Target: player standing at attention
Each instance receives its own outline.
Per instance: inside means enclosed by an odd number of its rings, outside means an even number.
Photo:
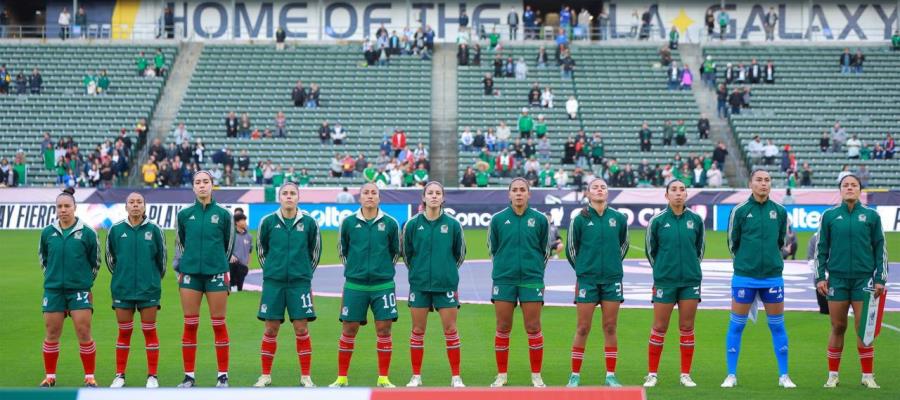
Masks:
[[[607,202],[608,188],[606,181],[598,178],[589,183],[588,192],[590,204],[571,220],[567,240],[567,257],[576,274],[575,302],[577,313],[577,325],[572,348],[572,370],[567,387],[576,387],[580,385],[580,371],[588,336],[591,329],[594,312],[597,305],[601,306],[606,368],[605,385],[613,387],[621,386],[615,375],[617,356],[617,317],[620,304],[624,301],[622,285],[623,271],[622,262],[629,248],[627,216],[609,207]]]
[[[770,174],[763,170],[755,170],[751,175],[750,189],[752,193],[749,199],[737,205],[731,212],[728,228],[728,247],[733,259],[732,298],[730,321],[726,337],[726,357],[728,374],[721,386],[728,389],[737,385],[736,370],[741,347],[742,334],[751,308],[756,306],[755,299],[760,299],[764,305],[766,312],[779,372],[778,385],[785,388],[796,388],[788,375],[788,339],[784,323],[784,281],[782,276],[784,264],[781,254],[786,235],[788,222],[785,208],[769,198],[771,183]]]
[[[426,184],[423,191],[423,201],[425,209],[406,223],[403,229],[403,256],[409,271],[408,276],[410,287],[409,304],[412,320],[412,330],[410,338],[410,347],[412,367],[412,378],[406,387],[417,387],[422,385],[421,371],[424,349],[424,338],[429,311],[436,310],[440,315],[444,333],[447,355],[450,362],[452,387],[465,387],[460,376],[460,341],[456,324],[459,306],[458,293],[459,274],[458,270],[465,258],[466,249],[462,227],[457,220],[443,211],[444,195],[443,187],[440,183],[433,181]]]
[[[398,318],[395,293],[395,265],[401,252],[399,225],[395,219],[379,208],[379,188],[374,183],[366,183],[361,187],[359,196],[361,207],[356,213],[347,217],[341,222],[338,243],[338,252],[344,266],[345,285],[343,290],[340,320],[343,324],[338,356],[338,378],[329,387],[341,387],[348,386],[347,372],[350,364],[356,335],[361,325],[367,325],[367,311],[371,308],[376,326],[379,375],[376,382],[377,387],[394,388],[388,377],[392,350],[391,326]]]
[[[665,336],[673,309],[677,303],[679,310],[679,319],[681,362],[680,384],[686,387],[696,387],[690,375],[694,349],[694,324],[697,307],[700,301],[702,273],[700,266],[704,252],[704,223],[701,217],[685,206],[687,196],[686,187],[682,182],[675,180],[667,185],[665,195],[668,201],[668,208],[650,219],[646,235],[645,254],[652,268],[654,280],[652,298],[654,310],[654,318],[648,346],[648,374],[643,385],[645,387],[654,387],[657,383],[657,373]]]
[[[855,175],[848,175],[841,179],[839,185],[842,204],[826,211],[823,215],[818,234],[819,240],[816,251],[816,285],[819,292],[827,297],[832,326],[828,346],[829,375],[824,387],[833,388],[839,384],[838,374],[847,323],[848,309],[853,306],[855,324],[858,328],[863,311],[863,301],[872,291],[877,298],[884,293],[888,272],[886,243],[879,214],[875,210],[860,203],[860,181]],[[875,389],[879,388],[873,377],[874,345],[866,346],[859,337],[857,343],[862,373],[861,384],[868,388]]]
[[[91,334],[91,322],[93,310],[91,290],[100,266],[100,248],[96,231],[75,216],[76,205],[74,195],[74,189],[68,188],[57,196],[56,203],[57,222],[42,229],[39,245],[39,256],[44,278],[44,292],[42,306],[46,332],[43,344],[43,355],[46,376],[40,387],[53,387],[56,383],[56,371],[59,354],[59,341],[66,316],[71,316],[76,331],[82,364],[85,372],[84,385],[88,387],[96,387],[95,372],[96,347]]]
[[[157,312],[160,308],[161,280],[165,275],[167,260],[167,253],[165,237],[162,230],[145,215],[146,207],[145,198],[139,193],[135,192],[128,195],[126,202],[127,218],[113,225],[109,230],[106,240],[106,260],[107,266],[112,275],[111,283],[112,307],[115,312],[118,323],[118,336],[116,344],[116,375],[110,387],[120,388],[125,386],[125,372],[128,359],[133,328],[133,320],[135,309],[140,313],[142,330],[145,340],[148,367],[147,388],[159,388],[157,372],[159,354],[159,341],[156,328]]]
[[[178,277],[182,306],[184,314],[184,328],[182,340],[182,348],[185,376],[179,388],[195,387],[195,365],[200,306],[204,295],[207,299],[215,341],[216,355],[218,367],[216,387],[228,387],[229,338],[225,320],[227,301],[230,287],[229,262],[235,238],[235,232],[231,213],[216,203],[212,197],[213,179],[208,171],[197,171],[193,177],[193,190],[196,196],[195,204],[178,211],[176,226],[176,255],[173,265]]]
[[[277,337],[280,326],[284,321],[285,308],[293,325],[301,370],[300,387],[314,387],[310,374],[310,367],[312,350],[307,323],[316,320],[313,304],[311,281],[321,255],[321,237],[316,221],[304,211],[298,209],[299,189],[294,182],[286,182],[279,189],[280,209],[262,218],[258,230],[257,253],[259,264],[263,271],[263,286],[259,309],[258,318],[265,322],[265,330],[261,345],[262,374],[253,386],[262,388],[272,384],[271,369],[277,346]]]
[[[521,304],[525,328],[528,338],[532,386],[545,387],[541,374],[543,351],[543,340],[540,317],[543,304],[544,274],[550,253],[549,242],[549,221],[543,213],[529,207],[530,190],[528,182],[522,178],[514,178],[508,188],[511,205],[493,216],[488,228],[488,249],[492,259],[493,268],[492,273],[493,287],[491,299],[495,306],[496,323],[495,352],[498,374],[490,387],[501,387],[507,385],[508,379],[507,374],[510,334],[514,311],[517,304]]]

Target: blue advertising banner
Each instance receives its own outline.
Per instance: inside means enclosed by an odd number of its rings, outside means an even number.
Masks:
[[[824,212],[833,206],[827,205],[787,205],[785,206],[792,229],[797,232],[813,232],[818,230]],[[716,231],[727,231],[730,214],[735,205],[715,205],[715,220],[714,222]]]
[[[343,204],[321,203],[319,204],[300,204],[299,208],[312,216],[322,230],[338,230],[341,221],[358,210],[360,206],[357,204]],[[262,203],[260,204],[251,204],[248,220],[248,225],[249,229],[257,229],[262,218],[271,213],[276,211],[280,206],[276,203]],[[410,217],[410,206],[406,204],[381,204],[381,210],[397,220],[401,227]]]

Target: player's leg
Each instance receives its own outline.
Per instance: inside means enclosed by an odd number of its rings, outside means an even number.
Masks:
[[[94,375],[96,364],[96,346],[93,340],[91,330],[91,324],[93,311],[89,309],[70,310],[70,315],[73,322],[77,338],[78,338],[80,354],[85,374],[85,386],[92,387],[96,386]]]
[[[361,325],[361,322],[351,321],[343,321],[341,335],[339,342],[338,357],[338,377],[336,381],[329,386],[332,387],[342,387],[348,385],[347,373],[349,369],[355,345],[355,338]]]
[[[159,305],[146,307],[139,309],[141,320],[141,327],[145,340],[145,345],[148,369],[148,376],[146,384],[147,388],[159,388],[158,379],[159,341],[156,322]]]
[[[307,319],[300,319],[292,321],[296,342],[296,349],[301,369],[301,376],[300,385],[303,387],[315,387],[310,377],[312,351],[311,340],[309,334]]]
[[[581,299],[576,299],[576,311],[577,316],[576,331],[574,335],[571,353],[571,373],[567,387],[577,387],[580,383],[580,373],[587,341],[592,325],[592,321],[597,301],[588,303],[578,302],[577,301]]]
[[[829,314],[831,322],[831,330],[828,343],[828,362],[829,376],[824,387],[835,387],[839,382],[838,375],[844,341],[844,337],[847,327],[848,318],[847,314],[850,307],[849,298],[847,301],[839,300],[829,300]]]
[[[875,382],[873,373],[874,353],[874,344],[867,346],[864,345],[861,338],[857,337],[857,345],[862,375],[861,384],[873,390],[881,387]],[[851,304],[854,314],[855,331],[859,332],[860,315],[863,315],[863,302],[859,301],[854,298]]]
[[[737,385],[736,374],[740,351],[741,351],[742,337],[743,332],[746,326],[748,316],[751,306],[756,295],[756,289],[749,288],[733,287],[732,292],[731,313],[728,328],[726,335],[726,351],[727,377],[720,387],[729,388]]]
[[[41,384],[42,387],[50,387],[55,386],[56,380],[56,372],[59,355],[59,343],[65,317],[65,312],[44,312],[43,316],[45,323],[45,335],[42,348],[45,370],[45,378]]]
[[[424,338],[427,322],[429,308],[411,306],[410,310],[412,327],[409,341],[412,373],[412,378],[406,387],[416,387],[421,386],[421,368],[424,352]],[[419,292],[417,297],[425,297],[424,293]]]
[[[217,364],[218,369],[217,374],[217,387],[228,387],[229,352],[230,346],[230,342],[226,322],[227,302],[229,286],[226,277],[223,291],[206,291],[206,296],[209,309],[215,344]]]
[[[787,388],[795,388],[796,386],[791,380],[788,375],[788,338],[785,326],[784,317],[783,288],[779,287],[774,292],[769,289],[763,289],[766,293],[763,297],[763,302],[767,316],[768,326],[772,336],[772,341],[779,372],[779,386]]]
[[[510,334],[514,310],[517,303],[511,301],[494,300],[496,326],[495,339],[495,357],[498,374],[494,382],[491,386],[496,387],[505,386],[507,382],[507,377]]]
[[[288,308],[287,301],[289,288],[264,279],[258,310],[257,319],[264,321],[264,332],[260,344],[260,356],[261,374],[253,387],[267,387],[272,384],[271,369],[277,349],[277,336],[281,325],[285,319],[285,309]]]
[[[532,375],[532,384],[536,387],[545,387],[541,375],[543,356],[543,347],[544,341],[541,326],[541,311],[543,306],[543,302],[537,301],[527,301],[521,303],[524,326],[528,338],[529,352],[529,357]]]
[[[392,355],[392,323],[397,320],[397,309],[394,288],[390,288],[382,291],[374,292],[370,292],[369,303],[374,318],[377,338],[376,348],[378,356],[378,362],[379,376],[375,386],[391,388],[396,387],[390,381],[388,377]]]
[[[621,386],[615,375],[618,351],[617,332],[617,319],[621,301],[616,300],[612,301],[605,300],[601,302],[601,319],[604,338],[604,354],[606,369],[606,375],[605,384],[609,386],[617,387]]]
[[[656,385],[658,368],[664,343],[665,336],[669,323],[671,315],[675,305],[674,295],[667,292],[671,290],[653,287],[653,319],[648,346],[648,373],[644,383],[644,387],[652,387]]]
[[[694,332],[694,326],[696,313],[699,302],[699,299],[680,299],[678,302],[681,363],[681,385],[688,387],[692,387],[697,386],[690,377],[690,373],[693,359],[695,339]]]
[[[266,319],[264,322],[264,334],[262,339],[260,348],[261,370],[261,375],[253,387],[265,387],[270,386],[272,382],[271,375],[271,369],[277,349],[277,337],[281,324],[284,320],[272,319]]]
[[[458,307],[447,307],[438,309],[442,324],[445,340],[446,349],[451,371],[451,387],[465,387],[460,376],[460,363],[461,353],[460,349],[461,345],[460,339],[457,328]]]
[[[181,287],[179,291],[182,307],[184,319],[184,323],[182,341],[182,347],[183,365],[185,376],[182,382],[178,387],[189,388],[194,386],[195,382],[195,367],[197,343],[197,334],[199,322],[199,311],[203,296],[203,292],[194,289],[183,287],[185,283],[190,284],[193,280],[191,275],[180,274],[179,279]]]
[[[116,362],[116,374],[110,387],[115,388],[125,387],[125,374],[130,348],[130,344],[133,331],[133,318],[134,312],[133,303],[128,302],[129,308],[114,308],[118,327],[118,334],[116,344],[115,358]]]

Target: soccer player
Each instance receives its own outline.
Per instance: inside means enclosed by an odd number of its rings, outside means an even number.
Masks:
[[[838,374],[847,323],[847,311],[852,305],[857,328],[863,314],[862,305],[864,299],[873,291],[876,298],[883,295],[888,272],[886,243],[879,215],[875,210],[860,203],[860,181],[854,174],[841,178],[839,185],[842,204],[826,211],[823,215],[818,234],[819,240],[816,251],[816,283],[818,292],[827,296],[832,326],[828,346],[829,375],[824,387],[833,388],[839,384]],[[866,346],[858,337],[857,344],[862,373],[861,384],[867,388],[876,389],[880,386],[875,382],[873,374],[874,346]]]
[[[704,226],[702,218],[685,206],[687,196],[686,187],[682,182],[675,180],[666,185],[667,209],[651,218],[646,235],[645,254],[653,270],[653,288],[652,299],[654,310],[654,318],[648,346],[648,374],[645,379],[643,387],[654,387],[657,383],[657,373],[665,336],[673,309],[677,303],[679,310],[679,319],[681,362],[680,384],[686,387],[697,386],[690,376],[694,347],[694,324],[697,307],[700,301],[702,273],[700,266],[704,252]]]
[[[782,275],[784,264],[780,253],[785,241],[788,222],[785,208],[769,198],[771,179],[770,174],[764,170],[755,170],[751,175],[750,189],[752,193],[749,199],[737,205],[731,212],[728,228],[728,247],[734,260],[733,265],[731,316],[726,338],[726,357],[728,374],[721,386],[728,389],[737,385],[736,374],[742,336],[751,307],[756,306],[755,299],[760,299],[764,305],[779,371],[778,385],[785,388],[796,388],[788,375],[788,339],[784,323],[784,281]]]
[[[447,354],[450,363],[452,387],[465,387],[460,376],[460,341],[456,324],[459,306],[458,291],[459,276],[458,270],[465,258],[465,243],[462,227],[457,220],[443,211],[444,195],[443,185],[433,180],[425,185],[423,193],[424,210],[407,222],[403,229],[403,256],[408,269],[408,277],[410,284],[409,304],[412,320],[412,330],[410,338],[410,349],[413,375],[406,387],[417,387],[422,385],[421,371],[424,349],[424,338],[429,311],[436,310],[439,314],[442,322]]]
[[[215,202],[212,196],[213,179],[208,171],[197,171],[193,177],[193,190],[196,196],[195,204],[178,211],[176,226],[176,256],[173,266],[177,273],[184,316],[184,327],[182,341],[182,349],[185,377],[178,387],[185,388],[195,387],[195,365],[200,305],[205,294],[208,304],[214,336],[218,369],[216,387],[228,387],[229,338],[225,320],[227,302],[230,286],[228,261],[232,253],[235,235],[232,216],[229,211]]]
[[[514,178],[508,188],[510,206],[492,216],[488,231],[488,249],[492,259],[493,268],[492,273],[493,287],[491,299],[495,307],[496,322],[495,353],[498,373],[491,387],[501,387],[508,384],[507,372],[509,349],[509,339],[515,307],[520,304],[528,337],[531,378],[533,387],[545,387],[541,374],[543,354],[543,339],[540,320],[544,290],[544,271],[550,254],[549,241],[549,221],[543,213],[529,207],[530,189],[528,181],[522,178]]]
[[[57,222],[42,229],[39,245],[39,256],[44,278],[44,291],[42,309],[45,322],[45,337],[43,343],[43,353],[46,376],[39,386],[44,387],[53,387],[56,383],[56,371],[59,354],[59,341],[65,318],[71,316],[79,344],[80,355],[85,374],[84,383],[85,387],[97,387],[94,375],[95,367],[96,347],[91,334],[91,323],[93,310],[91,289],[100,266],[100,248],[96,231],[75,216],[76,206],[73,189],[67,188],[55,199]]]
[[[263,272],[263,287],[258,316],[266,325],[261,347],[262,374],[253,386],[262,388],[272,384],[271,369],[277,345],[277,335],[284,318],[286,309],[293,326],[296,340],[296,348],[301,368],[300,387],[314,387],[310,374],[310,367],[312,350],[307,323],[316,320],[311,289],[311,281],[321,255],[321,236],[315,220],[305,212],[298,209],[299,189],[294,182],[286,182],[279,189],[280,209],[262,218],[258,228],[257,256]]]
[[[627,216],[607,206],[608,186],[606,181],[598,178],[590,182],[588,189],[590,204],[571,220],[567,240],[567,257],[576,274],[575,302],[577,313],[577,325],[572,348],[572,370],[567,387],[576,387],[580,385],[580,371],[588,336],[591,329],[594,312],[597,305],[601,306],[606,368],[605,385],[613,387],[621,386],[615,375],[617,356],[617,317],[620,304],[624,301],[622,285],[623,270],[622,262],[629,248]]]
[[[147,388],[159,388],[157,372],[159,354],[159,341],[156,328],[157,312],[160,308],[161,282],[166,270],[167,256],[165,237],[160,227],[148,219],[145,214],[146,209],[145,198],[135,191],[126,198],[126,210],[129,217],[111,226],[106,239],[106,264],[112,275],[111,283],[112,307],[115,312],[118,323],[118,336],[116,344],[116,375],[110,387],[120,388],[125,386],[125,372],[129,353],[135,309],[140,313],[142,330],[145,340],[148,367]]]
[[[338,252],[344,266],[344,275],[346,279],[343,290],[340,320],[343,324],[338,356],[338,378],[329,387],[341,387],[348,386],[347,372],[351,361],[355,338],[361,325],[367,325],[367,312],[371,308],[376,327],[379,376],[376,383],[377,387],[390,388],[395,387],[388,378],[392,349],[391,327],[398,317],[395,294],[395,265],[401,252],[400,245],[401,237],[397,221],[379,208],[379,188],[371,182],[361,186],[359,198],[361,209],[341,221],[338,244]]]

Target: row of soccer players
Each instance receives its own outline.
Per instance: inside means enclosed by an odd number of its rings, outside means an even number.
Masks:
[[[407,386],[422,386],[421,368],[428,311],[436,309],[441,318],[454,387],[464,387],[460,374],[460,339],[457,329],[459,267],[466,256],[461,224],[443,212],[443,186],[433,181],[423,188],[424,211],[408,221],[401,232],[398,222],[379,209],[379,189],[370,183],[360,188],[360,210],[341,221],[338,250],[346,275],[340,317],[343,325],[338,354],[338,377],[331,387],[348,386],[347,375],[357,333],[371,308],[377,333],[378,387],[394,387],[388,378],[392,347],[391,324],[398,319],[394,287],[395,264],[402,254],[409,269],[412,376]],[[543,340],[541,328],[545,267],[551,251],[549,223],[543,213],[529,207],[530,188],[524,179],[514,179],[509,187],[510,206],[491,218],[487,243],[492,260],[492,299],[496,312],[495,356],[498,373],[491,387],[506,386],[510,334],[515,306],[521,307],[527,334],[533,386],[542,387]],[[310,283],[321,253],[321,239],[315,220],[298,209],[299,187],[289,183],[279,189],[280,209],[262,219],[258,232],[258,259],[264,275],[258,318],[266,323],[261,346],[262,374],[254,386],[270,386],[277,334],[287,312],[294,329],[301,372],[300,386],[310,387],[311,348],[308,323],[316,319]],[[735,208],[729,220],[728,245],[734,259],[732,311],[726,341],[728,374],[721,387],[737,386],[736,371],[742,333],[754,299],[764,302],[779,370],[778,386],[792,388],[787,362],[788,343],[783,314],[783,262],[780,256],[788,221],[784,207],[769,199],[770,176],[758,170],[751,177],[752,196]],[[225,318],[229,285],[227,271],[235,233],[230,213],[213,200],[211,175],[199,171],[194,177],[195,204],[178,212],[175,262],[184,317],[182,351],[185,375],[179,387],[194,387],[199,308],[204,295],[209,306],[218,363],[217,386],[228,387],[229,341]],[[571,354],[571,373],[567,386],[579,386],[582,360],[596,306],[601,307],[607,386],[621,386],[615,374],[617,353],[617,313],[622,300],[622,262],[629,247],[626,217],[607,205],[607,184],[598,178],[589,184],[589,205],[573,218],[568,230],[567,257],[577,276],[575,295],[577,323]],[[666,187],[667,209],[652,218],[647,229],[645,253],[653,269],[653,319],[648,348],[648,372],[643,386],[655,387],[660,357],[673,308],[678,304],[681,359],[680,384],[695,387],[690,375],[694,345],[694,321],[701,292],[704,227],[702,218],[685,206],[687,194],[684,184],[674,181]],[[816,273],[817,289],[828,297],[833,327],[828,342],[829,375],[825,387],[836,387],[849,306],[861,316],[861,301],[869,289],[881,296],[887,276],[884,238],[877,213],[859,203],[860,181],[851,175],[839,182],[843,203],[824,214],[819,235]],[[47,329],[43,347],[46,377],[40,386],[54,386],[60,334],[65,316],[71,315],[79,339],[86,386],[94,386],[95,345],[91,337],[92,286],[101,262],[96,233],[76,217],[73,191],[64,191],[56,200],[58,222],[42,231],[39,251],[44,274],[43,310]],[[146,345],[149,374],[146,387],[157,387],[158,341],[155,322],[166,261],[165,239],[160,228],[144,217],[145,204],[142,195],[133,192],[127,199],[128,218],[109,228],[105,258],[112,275],[111,290],[119,327],[116,349],[117,374],[111,386],[125,386],[125,372],[135,310],[139,311]],[[873,348],[857,340],[865,387],[878,388],[872,375]]]

